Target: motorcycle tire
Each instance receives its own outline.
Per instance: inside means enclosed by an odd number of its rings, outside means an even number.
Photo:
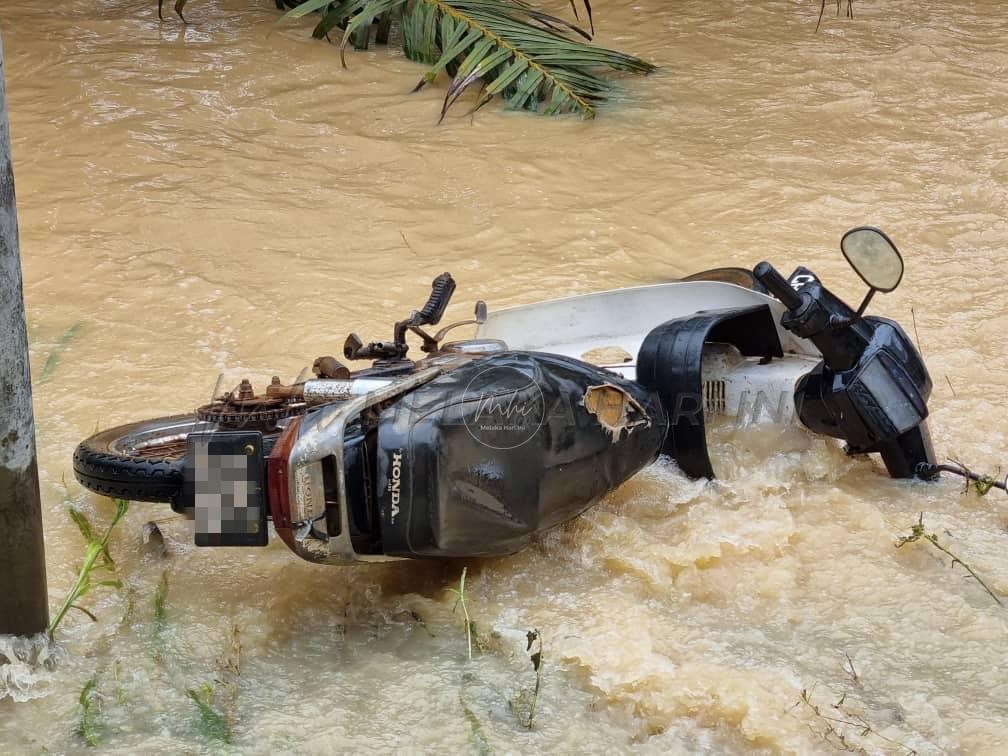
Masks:
[[[73,453],[74,475],[83,487],[101,495],[135,501],[176,503],[180,501],[184,478],[183,467],[186,450],[186,437],[189,433],[219,430],[217,423],[198,420],[193,413],[145,420],[101,431],[81,442]],[[264,434],[264,456],[268,454],[281,429]]]

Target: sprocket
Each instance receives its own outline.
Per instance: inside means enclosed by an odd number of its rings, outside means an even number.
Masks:
[[[266,396],[256,395],[249,380],[244,379],[234,391],[214,399],[211,403],[198,408],[195,413],[200,420],[212,422],[228,427],[246,428],[259,426],[269,428],[282,419],[304,413],[307,406],[304,402],[287,396],[270,396],[268,390]],[[271,388],[279,384],[279,380],[275,378]]]
[[[244,402],[216,401],[197,408],[196,415],[201,420],[213,422],[226,426],[245,427],[253,425],[268,425],[285,418],[302,414],[307,406],[303,403],[293,403],[283,400],[252,400]]]

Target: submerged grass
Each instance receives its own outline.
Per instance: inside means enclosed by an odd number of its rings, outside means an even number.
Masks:
[[[927,533],[923,521],[923,512],[921,512],[917,523],[912,525],[910,533],[899,538],[895,545],[898,548],[922,539],[953,559],[950,567],[954,568],[958,562],[985,590],[1000,607],[1004,604],[985,581],[976,573],[972,567],[951,551],[940,543],[936,533]]]
[[[96,672],[85,684],[79,696],[80,713],[79,718],[78,732],[89,746],[96,747],[100,744],[100,740],[97,720],[100,713],[100,695],[97,690],[98,682],[98,676]]]
[[[204,684],[198,689],[187,689],[186,693],[196,706],[199,714],[199,729],[203,736],[209,740],[215,740],[230,744],[232,740],[232,731],[226,720],[214,707],[215,692],[211,684]]]
[[[464,617],[467,641],[468,660],[472,661],[473,636],[475,632],[475,627],[469,615],[465,600],[465,583],[467,572],[467,567],[463,567],[461,575],[458,589],[448,589],[455,594],[457,598],[453,613],[460,605],[462,609]]]
[[[459,702],[465,717],[470,727],[472,740],[475,749],[479,756],[489,756],[493,751],[485,734],[481,723],[477,716],[465,702],[462,689],[459,690]]]
[[[153,654],[155,661],[161,662],[165,646],[164,633],[167,627],[166,601],[169,587],[168,571],[164,569],[155,592],[153,602],[153,625],[152,636]]]
[[[532,695],[531,699],[527,724],[528,730],[533,728],[537,702],[541,688],[542,676],[542,639],[540,631],[537,628],[528,633],[527,638],[528,642],[527,651],[531,651],[533,643],[537,642],[538,646],[537,650],[530,654],[530,659],[536,674],[535,686]]]
[[[512,698],[507,699],[508,706],[524,727],[530,730],[534,728],[537,705],[542,686],[543,644],[541,632],[537,629],[526,632],[526,649],[535,674],[535,681],[533,689],[520,688]],[[486,649],[478,634],[476,624],[469,615],[465,591],[467,572],[467,567],[463,567],[459,581],[459,587],[447,589],[457,597],[453,612],[461,606],[465,623],[468,661],[472,661],[474,643],[481,652]],[[473,742],[479,753],[490,753],[489,745],[483,733],[481,724],[472,709],[464,702],[463,690],[466,682],[472,679],[471,673],[467,672],[463,674],[463,688],[459,692],[459,699],[463,712],[472,732]]]
[[[69,514],[87,541],[85,557],[77,578],[69,593],[52,620],[48,630],[51,639],[54,635],[55,631],[70,608],[77,608],[93,618],[95,616],[76,603],[94,588],[104,586],[118,589],[122,587],[122,582],[118,579],[109,579],[92,582],[92,574],[100,569],[115,573],[115,564],[109,552],[108,545],[112,532],[128,511],[130,502],[120,499],[116,500],[117,512],[102,537],[96,537],[91,524],[81,512],[71,509]]]
[[[217,674],[212,685],[206,682],[198,688],[188,688],[186,693],[196,706],[199,714],[199,730],[205,739],[231,744],[237,723],[237,710],[240,675],[240,656],[241,652],[240,631],[236,624],[232,624],[226,651],[217,661]]]
[[[844,665],[844,669],[851,677],[854,683],[860,683],[860,677],[849,654],[845,652],[846,664]]]
[[[863,716],[854,711],[850,705],[846,703],[846,694],[842,695],[837,702],[829,705],[818,704],[813,701],[813,689],[802,689],[800,699],[790,709],[803,705],[821,724],[821,730],[809,723],[809,729],[834,749],[866,755],[870,752],[866,746],[879,746],[878,740],[884,742],[889,749],[897,749],[906,756],[916,756],[916,750],[877,731],[873,725]]]
[[[77,322],[65,332],[47,358],[38,382],[45,382],[50,378],[57,367],[68,345],[77,337],[83,326],[83,322]]]
[[[531,692],[523,688],[518,690],[514,698],[509,701],[509,706],[525,727],[531,730],[534,726],[537,703],[541,689],[543,660],[542,653],[543,647],[541,633],[537,628],[526,632],[527,646],[526,650],[529,654],[529,658],[535,672],[535,684]],[[533,645],[537,646],[533,652]]]
[[[169,584],[168,579],[168,570],[163,571],[154,598],[154,616],[155,626],[162,629],[166,622],[166,612],[165,607]]]
[[[240,631],[237,624],[232,624],[227,647],[225,654],[218,659],[218,676],[215,681],[222,695],[221,710],[229,731],[233,732],[237,724],[239,686],[241,661],[240,663],[241,650]]]

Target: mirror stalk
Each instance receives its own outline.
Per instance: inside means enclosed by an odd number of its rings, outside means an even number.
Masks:
[[[868,292],[855,313],[859,319],[863,314],[878,289],[870,288]]]

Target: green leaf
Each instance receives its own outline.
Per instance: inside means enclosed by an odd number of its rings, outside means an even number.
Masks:
[[[513,109],[519,109],[524,108],[529,101],[535,102],[535,92],[543,80],[544,76],[543,72],[538,69],[528,69],[519,78],[512,93],[508,96],[506,107]]]
[[[442,23],[442,37],[444,49],[437,61],[415,88],[414,92],[419,90],[426,82],[433,82],[438,74],[445,69],[465,50],[483,36],[481,31],[467,28],[460,24],[454,25],[448,35],[445,34],[445,25]],[[451,17],[445,17],[449,22]]]
[[[89,746],[96,747],[100,744],[99,734],[97,724],[99,694],[97,690],[98,675],[96,672],[85,684],[79,696],[79,704],[81,708],[78,728],[78,732]]]
[[[341,46],[341,61],[345,68],[346,63],[344,53],[347,45],[353,38],[355,47],[359,49],[366,49],[371,26],[379,15],[389,12],[403,5],[407,0],[369,0],[350,21],[345,29]]]
[[[46,359],[39,382],[45,382],[50,378],[58,365],[67,346],[76,338],[84,324],[78,321],[65,332],[56,346]]]
[[[278,24],[288,19],[300,18],[313,12],[318,11],[330,5],[333,0],[305,0],[307,1],[293,8],[283,15],[276,23]]]
[[[472,47],[460,65],[455,75],[455,81],[461,81],[468,77],[472,72],[480,63],[495,47],[495,41],[491,38],[487,38],[481,34],[477,41]]]
[[[208,685],[204,685],[199,692],[188,688],[186,692],[197,706],[200,717],[200,730],[207,739],[220,741],[230,744],[232,739],[231,729],[225,719],[213,707],[213,690]]]
[[[165,608],[166,600],[169,584],[167,570],[164,570],[155,593],[154,602],[154,617],[156,622],[164,624],[166,620],[166,612]]]
[[[518,59],[509,66],[492,82],[486,87],[486,93],[491,96],[503,90],[513,82],[529,68],[529,62],[524,60]]]
[[[313,29],[312,36],[317,39],[327,38],[329,32],[338,26],[345,24],[348,16],[344,9],[349,3],[344,2],[339,4],[325,13],[322,19]]]
[[[95,540],[91,526],[89,521],[84,513],[71,507],[68,511],[71,518],[77,526],[82,535],[87,543]]]
[[[128,500],[116,499],[117,512],[103,535],[101,539],[90,539],[86,547],[84,561],[73,586],[49,625],[48,631],[51,638],[67,612],[76,604],[77,600],[87,594],[92,589],[91,573],[97,569],[105,569],[114,570],[114,564],[108,550],[108,543],[113,530],[129,510]],[[98,582],[99,587],[113,585],[118,589],[122,584],[117,580]],[[102,562],[98,563],[98,556],[102,556]],[[93,533],[88,523],[87,530]]]
[[[85,563],[93,566],[96,558],[104,549],[104,544],[100,541],[96,541],[92,540],[87,544],[85,552]]]

